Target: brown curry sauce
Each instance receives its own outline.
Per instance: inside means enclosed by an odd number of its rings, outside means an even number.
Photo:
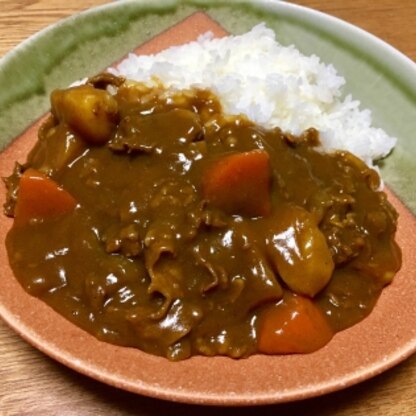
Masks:
[[[9,192],[4,212],[16,218],[6,241],[11,266],[18,280],[29,293],[40,298],[71,321],[104,341],[134,347],[175,360],[198,354],[244,357],[257,352],[272,353],[310,352],[325,345],[335,333],[360,321],[372,310],[383,287],[390,282],[401,263],[400,251],[394,240],[397,214],[379,188],[378,174],[348,152],[326,154],[317,150],[320,135],[312,128],[299,137],[259,127],[242,116],[225,116],[215,95],[202,89],[172,92],[161,87],[151,88],[105,74],[91,79],[86,85],[52,93],[52,115],[39,131],[39,139],[24,165],[17,165],[14,173],[5,180]]]

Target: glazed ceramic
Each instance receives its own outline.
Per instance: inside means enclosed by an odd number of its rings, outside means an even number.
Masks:
[[[305,54],[317,54],[325,63],[332,63],[347,80],[346,94],[351,93],[373,112],[374,123],[398,138],[397,148],[381,167],[391,201],[400,213],[397,239],[403,250],[403,267],[392,284],[385,290],[372,314],[361,323],[336,335],[329,345],[317,352],[306,355],[270,356],[258,355],[242,360],[196,357],[176,363],[132,349],[103,343],[71,324],[40,301],[24,292],[10,271],[3,242],[0,251],[0,316],[26,340],[52,357],[74,369],[109,384],[145,395],[190,403],[233,405],[275,403],[311,397],[343,388],[373,376],[393,366],[416,351],[416,282],[413,277],[416,261],[412,254],[416,248],[415,236],[416,184],[407,179],[405,173],[415,168],[416,146],[411,134],[416,128],[415,108],[416,100],[416,65],[391,47],[378,39],[344,22],[309,9],[277,1],[235,2],[203,1],[135,1],[116,2],[67,19],[30,39],[0,61],[0,85],[8,87],[0,89],[0,143],[3,149],[0,155],[0,176],[8,176],[15,160],[23,161],[34,140],[33,129],[16,140],[12,140],[48,110],[48,93],[55,87],[63,87],[75,80],[98,72],[141,44],[198,11],[204,11],[210,28],[214,19],[229,33],[241,33],[262,21],[275,30],[279,41],[284,45],[293,44]],[[2,242],[11,224],[11,220],[0,217],[0,235]],[[194,30],[205,31],[205,26],[199,21]],[[0,191],[0,203],[4,202],[4,190]]]

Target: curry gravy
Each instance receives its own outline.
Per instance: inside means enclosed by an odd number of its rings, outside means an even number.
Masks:
[[[168,91],[161,86],[153,88],[104,74],[89,80],[86,85],[53,92],[51,116],[39,131],[39,139],[24,165],[17,165],[13,174],[5,180],[8,190],[5,213],[16,218],[6,242],[11,266],[17,278],[26,291],[43,300],[68,319],[103,341],[133,347],[174,360],[183,359],[193,355],[225,355],[237,358],[260,352],[271,353],[309,352],[321,347],[336,333],[360,321],[372,310],[383,287],[391,281],[401,264],[400,251],[394,240],[397,214],[379,188],[378,174],[348,152],[328,154],[319,151],[319,133],[312,128],[297,138],[278,129],[267,130],[240,116],[225,116],[215,95],[204,90]],[[312,327],[311,340],[278,338],[286,331],[289,338],[296,330],[297,315],[307,314],[306,322],[318,322],[322,331]],[[43,192],[41,205],[33,190],[36,186]]]

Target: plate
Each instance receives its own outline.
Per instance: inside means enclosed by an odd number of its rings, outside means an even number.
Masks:
[[[240,361],[222,357],[196,357],[176,363],[132,349],[101,342],[70,323],[43,303],[24,292],[9,270],[4,244],[0,249],[0,316],[27,341],[51,357],[73,369],[116,387],[148,396],[189,403],[219,405],[245,405],[275,403],[303,399],[341,389],[374,376],[404,360],[416,351],[416,280],[412,277],[416,266],[415,250],[416,218],[416,184],[406,178],[406,173],[416,168],[416,142],[411,140],[416,127],[414,112],[416,100],[416,65],[384,42],[353,26],[327,15],[295,5],[277,1],[236,1],[228,3],[212,1],[135,1],[117,1],[63,21],[29,39],[0,61],[0,85],[10,86],[0,90],[0,176],[8,175],[15,160],[23,160],[34,139],[25,133],[17,140],[11,141],[47,110],[49,90],[100,71],[151,37],[165,30],[198,10],[202,10],[231,33],[242,33],[261,21],[273,28],[282,44],[293,44],[305,54],[317,54],[325,62],[332,63],[347,80],[346,93],[351,93],[373,112],[374,123],[399,138],[399,145],[381,168],[389,190],[389,197],[400,213],[397,239],[403,250],[403,267],[391,285],[385,289],[373,313],[358,325],[340,333],[323,349],[308,355],[270,356],[258,355]],[[11,220],[0,216],[0,237],[3,242]],[[0,203],[4,203],[4,190],[0,191]]]

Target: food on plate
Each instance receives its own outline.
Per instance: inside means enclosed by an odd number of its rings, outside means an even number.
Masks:
[[[210,33],[200,36],[198,41],[169,48],[155,55],[138,55],[132,54],[115,68],[110,71],[114,74],[155,86],[161,81],[168,88],[185,89],[192,86],[211,90],[218,96],[226,114],[245,114],[249,119],[266,128],[278,127],[283,131],[298,135],[312,127],[319,131],[321,148],[327,151],[336,150],[347,150],[360,158],[371,166],[373,161],[388,155],[396,143],[396,139],[381,129],[372,126],[371,112],[367,109],[360,109],[360,102],[349,95],[343,96],[342,88],[347,81],[337,73],[333,65],[324,65],[316,55],[305,56],[293,46],[285,47],[277,42],[274,32],[262,23],[243,35],[214,38]]]
[[[328,343],[334,334],[362,320],[372,310],[384,286],[391,282],[401,263],[400,250],[394,240],[398,216],[381,189],[380,177],[371,166],[373,160],[389,152],[395,140],[371,126],[369,112],[360,112],[351,97],[340,102],[340,77],[330,68],[293,50],[281,52],[269,30],[261,25],[246,35],[215,40],[202,37],[199,41],[143,59],[138,71],[146,69],[147,74],[132,74],[130,70],[140,58],[131,57],[116,69],[89,79],[82,84],[51,93],[51,114],[39,131],[39,138],[24,164],[17,164],[12,175],[5,179],[7,189],[6,214],[15,218],[6,242],[11,268],[26,291],[40,298],[71,321],[102,340],[178,360],[194,355],[245,357],[255,353],[278,354],[313,352]],[[285,62],[270,69],[276,76],[267,75],[267,66],[263,61],[264,77],[241,53],[256,48],[261,57],[283,53]],[[360,158],[346,150],[354,140],[355,123],[372,143]],[[199,81],[194,78],[189,56],[196,56],[201,68]],[[172,69],[186,61],[190,71]],[[175,58],[169,65],[163,59],[171,52]],[[342,141],[337,151],[327,144]]]

